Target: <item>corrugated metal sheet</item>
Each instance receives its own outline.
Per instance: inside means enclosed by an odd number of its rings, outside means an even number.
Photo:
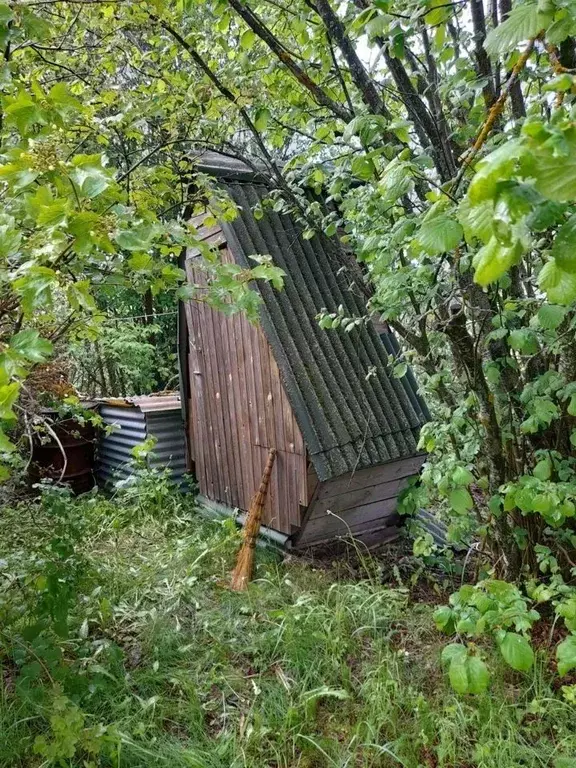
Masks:
[[[360,291],[351,284],[356,277],[349,270],[350,262],[337,242],[321,235],[309,240],[303,239],[301,227],[293,218],[266,210],[265,217],[255,220],[252,209],[269,195],[270,190],[262,184],[249,182],[245,172],[239,175],[234,167],[227,176],[221,165],[217,169],[218,180],[239,207],[239,215],[233,222],[221,224],[228,244],[239,263],[248,267],[250,254],[269,254],[286,273],[284,290],[276,291],[270,284],[258,281],[264,302],[262,325],[280,369],[284,385],[319,478],[325,480],[348,472],[414,455],[421,425],[427,420],[426,410],[418,396],[413,378],[396,379],[389,374],[387,359],[390,351],[370,324],[357,327],[349,333],[339,330],[325,331],[318,326],[317,315],[323,310],[336,313],[340,305],[348,317],[362,316],[365,311],[365,301]]]
[[[140,396],[128,398],[128,401],[139,408],[144,413],[152,412],[171,411],[180,408],[180,398],[179,394],[171,393],[172,394],[160,395]]]
[[[107,398],[101,399],[95,402],[104,406],[119,407],[127,407],[136,406],[144,413],[155,411],[169,411],[180,407],[180,395],[177,391],[172,393],[125,397]]]
[[[174,482],[180,482],[186,471],[186,444],[179,397],[172,397],[171,408],[143,410],[140,404],[122,405],[101,405],[100,412],[104,423],[115,427],[111,434],[102,436],[98,444],[97,467],[97,478],[100,485],[108,485],[119,479],[126,478],[132,474],[134,464],[132,451],[135,446],[142,443],[149,437],[155,437],[157,442],[153,452],[148,459],[148,466],[159,469],[168,468],[172,470]]]

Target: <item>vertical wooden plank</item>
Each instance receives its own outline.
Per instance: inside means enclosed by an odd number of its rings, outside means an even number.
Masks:
[[[241,315],[237,315],[233,318],[233,331],[234,353],[237,367],[238,383],[239,410],[238,417],[239,422],[242,480],[242,486],[239,505],[242,509],[248,509],[252,484],[251,479],[253,474],[248,401],[248,394],[246,380],[246,365],[245,354],[242,339],[243,327]]]
[[[190,302],[192,321],[195,331],[196,350],[199,363],[199,379],[202,395],[202,417],[201,421],[202,437],[202,449],[205,471],[205,492],[208,497],[214,499],[218,498],[219,492],[215,468],[217,464],[216,459],[211,421],[211,401],[210,394],[212,386],[209,359],[206,354],[205,314],[207,310],[206,306],[197,302]],[[186,263],[189,267],[189,279],[201,285],[205,283],[204,275],[200,270],[194,269],[194,259]]]
[[[278,433],[276,418],[276,411],[277,407],[273,371],[271,366],[269,345],[262,330],[259,326],[255,331],[255,341],[259,349],[260,370],[262,385],[262,398],[261,405],[265,418],[265,440],[261,443],[266,449],[274,448],[278,451],[275,464],[275,470],[271,476],[270,487],[270,514],[275,516],[277,526],[282,527],[283,523],[282,515],[283,511],[283,485],[282,480],[285,473],[282,453],[285,447],[283,442]]]
[[[271,365],[273,392],[274,412],[276,440],[282,447],[282,472],[278,482],[279,506],[279,516],[283,530],[291,530],[290,521],[294,505],[299,506],[294,498],[292,470],[294,457],[290,447],[291,440],[286,433],[285,415],[283,407],[283,390],[277,367]],[[271,359],[271,349],[269,355]]]
[[[191,394],[194,404],[194,416],[195,420],[194,431],[196,472],[201,492],[209,496],[213,491],[209,480],[206,456],[206,409],[204,393],[205,381],[205,368],[201,348],[201,343],[197,326],[198,308],[196,304],[188,301],[185,305],[189,337],[189,353],[188,357]],[[187,271],[193,269],[187,265]]]
[[[275,405],[273,397],[271,372],[269,354],[269,346],[265,337],[260,328],[256,328],[254,335],[254,344],[257,350],[258,359],[257,366],[259,370],[260,384],[261,389],[260,394],[260,422],[263,426],[259,436],[259,442],[263,447],[272,448],[281,448],[281,444],[277,445],[278,441],[275,429],[274,410]]]
[[[243,473],[244,459],[241,438],[241,418],[240,414],[242,406],[240,398],[240,387],[239,372],[235,347],[235,320],[237,316],[234,315],[228,318],[222,329],[226,342],[226,350],[227,366],[226,375],[228,391],[229,415],[229,424],[232,437],[231,447],[232,451],[232,460],[235,465],[235,485],[232,489],[232,499],[235,506],[242,507],[243,495]]]
[[[205,352],[207,386],[205,390],[207,409],[206,415],[208,438],[210,442],[211,458],[212,463],[211,470],[214,486],[214,498],[225,503],[227,499],[225,491],[225,482],[222,472],[222,458],[221,454],[219,420],[221,416],[219,406],[219,400],[216,396],[217,390],[217,380],[216,369],[217,361],[211,317],[212,310],[204,305],[201,305],[202,331],[203,345]]]
[[[235,506],[237,494],[236,471],[236,459],[233,448],[233,439],[231,427],[231,413],[227,372],[229,368],[229,362],[227,352],[227,344],[225,338],[227,318],[224,314],[215,310],[210,310],[214,342],[215,373],[216,397],[218,408],[218,425],[220,436],[220,445],[222,465],[221,471],[224,482],[224,490],[227,502],[231,506]]]
[[[258,399],[255,378],[255,370],[254,347],[252,329],[247,321],[243,316],[243,340],[246,363],[246,377],[248,397],[248,408],[251,442],[251,450],[253,458],[253,472],[251,480],[251,498],[258,487],[264,467],[260,449],[260,425],[258,421],[258,411],[261,407],[261,403]],[[269,501],[264,508],[264,519],[268,519],[270,510]]]

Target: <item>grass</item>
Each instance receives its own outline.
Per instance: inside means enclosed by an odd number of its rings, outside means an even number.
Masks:
[[[38,598],[37,574],[46,566],[37,557],[50,526],[42,507],[30,503],[2,511],[0,609],[3,622],[0,670],[4,683],[0,699],[0,766],[95,766],[197,768],[358,768],[394,767],[499,768],[576,765],[575,709],[554,691],[544,657],[526,677],[503,669],[487,648],[495,679],[489,693],[475,698],[453,695],[439,665],[439,654],[446,640],[433,629],[431,605],[412,602],[409,590],[379,584],[377,564],[371,564],[364,579],[345,578],[346,568],[319,566],[292,557],[283,562],[273,551],[259,551],[255,579],[245,594],[226,589],[239,538],[231,523],[208,522],[188,508],[191,504],[156,490],[109,501],[96,497],[71,503],[75,516],[85,523],[79,545],[86,567],[70,614],[70,637],[58,641],[62,656],[52,670],[40,647],[21,635]],[[41,658],[40,671],[29,681],[23,671],[35,654]]]

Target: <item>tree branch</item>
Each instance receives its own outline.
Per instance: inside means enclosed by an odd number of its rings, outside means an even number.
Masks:
[[[510,92],[510,98],[513,116],[516,120],[523,119],[526,115],[526,110],[524,98],[522,92],[520,81],[517,78],[512,85]],[[501,22],[505,21],[512,9],[512,0],[500,0],[500,10]]]
[[[518,60],[512,71],[510,76],[501,94],[492,107],[488,116],[473,146],[468,155],[465,159],[451,191],[453,195],[457,190],[467,169],[473,162],[492,130],[498,118],[501,114],[513,86],[526,64],[534,47],[535,41],[541,36],[542,32],[539,32],[539,34],[530,40],[526,48]]]
[[[239,0],[228,0],[228,4],[234,9],[255,33],[270,49],[292,74],[298,82],[306,88],[318,104],[327,108],[335,115],[347,123],[353,119],[354,115],[347,109],[336,102],[323,91],[296,62],[278,39],[244,3]]]
[[[484,43],[486,38],[486,29],[485,14],[482,0],[470,0],[470,6],[474,33],[473,38],[475,46],[474,52],[476,61],[476,69],[478,77],[486,81],[482,90],[485,104],[487,108],[491,108],[496,100],[496,94],[491,63],[487,53],[484,47]]]
[[[362,96],[363,100],[374,114],[380,114],[392,121],[392,116],[385,104],[372,79],[369,75],[357,54],[351,42],[341,21],[332,8],[328,0],[315,0],[315,4],[309,0],[305,0],[307,5],[313,9],[320,17],[330,36],[336,43],[340,49],[348,65],[351,77]]]

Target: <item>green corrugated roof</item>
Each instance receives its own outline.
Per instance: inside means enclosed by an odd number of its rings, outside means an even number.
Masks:
[[[255,206],[270,194],[270,188],[263,183],[261,172],[257,177],[235,163],[227,166],[226,160],[203,165],[202,170],[213,174],[238,206],[240,215],[231,223],[221,223],[228,243],[236,261],[248,266],[250,254],[268,254],[286,273],[283,291],[277,291],[269,283],[257,281],[263,300],[262,325],[273,350],[287,393],[319,478],[323,480],[348,472],[416,454],[419,429],[427,419],[427,410],[419,397],[412,375],[398,379],[391,376],[387,364],[388,354],[398,347],[393,337],[382,339],[371,324],[358,326],[351,331],[320,329],[316,315],[323,309],[334,313],[341,304],[346,315],[352,317],[365,314],[364,300],[357,286],[351,288],[352,278],[338,241],[319,235],[307,240],[302,237],[302,227],[291,217],[275,213],[266,208],[263,218],[256,220],[252,212]]]

